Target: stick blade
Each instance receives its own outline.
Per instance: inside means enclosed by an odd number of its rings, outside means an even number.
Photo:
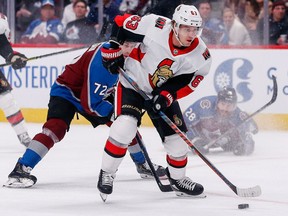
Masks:
[[[158,184],[161,191],[164,192],[172,192],[173,190],[171,186],[170,187],[170,183],[169,185],[159,184]]]
[[[261,193],[261,188],[258,184],[257,186],[249,188],[239,188],[235,189],[237,190],[237,195],[241,197],[256,197],[260,196],[262,192]]]
[[[272,76],[273,84],[273,93],[270,103],[271,104],[275,102],[277,98],[278,94],[278,86],[276,78],[273,74]]]

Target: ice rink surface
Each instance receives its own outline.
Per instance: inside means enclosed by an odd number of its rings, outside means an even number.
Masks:
[[[187,176],[204,185],[207,198],[202,199],[177,198],[174,192],[164,193],[160,191],[155,181],[141,179],[130,157],[127,155],[119,168],[114,185],[114,190],[105,203],[103,203],[96,188],[104,144],[109,132],[108,128],[103,126],[94,129],[88,125],[72,125],[64,140],[57,144],[35,168],[32,172],[39,180],[32,188],[24,189],[12,189],[0,187],[0,216],[65,216],[88,216],[92,215],[115,216],[161,215],[170,216],[232,216],[251,215],[264,216],[268,215],[275,216],[288,216],[288,132],[282,132],[260,131],[255,137],[256,149],[253,155],[244,157],[238,157],[228,153],[211,153],[208,158],[230,181],[238,187],[243,188],[260,185],[262,189],[262,196],[255,198],[242,198],[237,196],[198,156],[190,154],[187,169]],[[12,128],[6,123],[0,123],[0,184],[5,183],[8,175],[14,167],[17,160],[24,153],[24,148],[19,144]],[[151,128],[139,128],[147,148],[153,162],[165,166],[165,152],[155,130]],[[27,126],[32,137],[41,130],[42,125],[29,123]],[[251,208],[239,210],[237,206],[242,203],[248,203]]]

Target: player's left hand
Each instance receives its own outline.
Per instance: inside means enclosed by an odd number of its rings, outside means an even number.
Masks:
[[[27,63],[27,57],[25,55],[14,51],[13,53],[9,54],[6,60],[7,62],[11,62],[12,64],[12,68],[15,70],[25,67]]]
[[[102,59],[103,66],[112,74],[117,74],[119,73],[118,70],[119,67],[123,68],[124,64],[124,57],[120,48],[110,49],[112,48],[107,48],[103,46],[101,49]]]

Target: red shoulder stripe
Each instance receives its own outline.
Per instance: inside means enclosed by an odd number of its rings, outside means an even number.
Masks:
[[[177,99],[180,99],[188,95],[194,91],[188,86],[186,86],[177,91]]]
[[[122,27],[125,20],[133,14],[129,14],[125,13],[124,15],[118,15],[114,18],[114,22],[118,25],[116,26]]]

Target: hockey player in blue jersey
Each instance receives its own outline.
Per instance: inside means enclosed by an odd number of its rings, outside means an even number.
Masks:
[[[219,91],[217,96],[208,96],[200,99],[186,109],[184,113],[184,119],[188,129],[187,136],[197,148],[199,150],[203,153],[208,153],[210,149],[220,148],[225,151],[231,151],[236,155],[249,155],[253,153],[255,144],[252,135],[257,133],[258,129],[257,125],[253,119],[249,120],[237,127],[248,115],[237,107],[237,95],[235,89],[230,87],[225,87],[220,91]],[[236,128],[222,137],[219,137],[231,128]]]
[[[42,132],[35,135],[24,154],[18,161],[13,171],[9,174],[7,183],[3,186],[15,188],[24,188],[33,186],[36,182],[37,178],[29,173],[37,165],[54,145],[55,143],[59,142],[64,138],[66,131],[69,131],[69,126],[76,112],[85,117],[94,127],[105,124],[109,126],[112,124],[114,114],[112,94],[114,86],[118,79],[118,75],[112,74],[105,69],[102,64],[101,47],[109,48],[110,43],[100,43],[92,45],[83,55],[76,57],[71,64],[66,65],[65,69],[62,74],[58,76],[50,91],[50,100],[48,106],[47,120],[42,127]],[[130,144],[128,149],[132,158],[135,163],[138,172],[142,178],[152,178],[152,173],[135,138]],[[136,43],[132,42],[125,42],[119,50],[122,51],[124,57],[130,54]],[[161,178],[166,178],[165,169],[161,166],[154,164],[157,175]]]

